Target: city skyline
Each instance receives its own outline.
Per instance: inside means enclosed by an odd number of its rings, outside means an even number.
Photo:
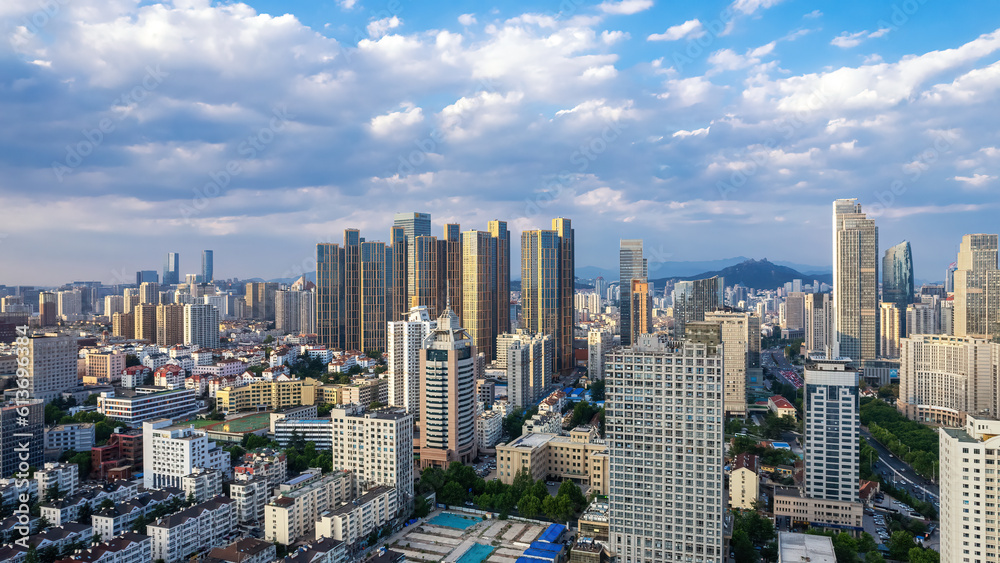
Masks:
[[[1000,36],[990,24],[995,5],[920,3],[908,11],[863,3],[823,13],[795,2],[717,2],[676,6],[651,1],[570,3],[563,8],[514,2],[495,9],[462,4],[429,11],[349,2],[323,7],[262,1],[215,6],[200,2],[124,7],[90,0],[63,4],[52,17],[31,2],[9,3],[1,14],[12,39],[2,46],[11,76],[0,105],[13,118],[1,136],[0,206],[15,210],[0,233],[4,284],[53,285],[70,278],[113,282],[121,270],[158,269],[166,251],[193,258],[206,247],[218,252],[220,277],[276,279],[302,266],[314,246],[350,226],[388,242],[393,213],[414,210],[430,213],[441,223],[482,224],[491,217],[506,218],[514,240],[525,230],[544,228],[548,216],[572,217],[579,226],[577,265],[615,268],[615,238],[644,238],[651,262],[745,255],[827,266],[825,228],[829,200],[854,196],[878,221],[884,243],[911,240],[916,279],[938,281],[963,233],[990,231],[997,172],[990,160],[997,150],[988,106]],[[173,46],[141,43],[150,28],[161,26]],[[240,259],[250,250],[280,256],[256,266]],[[235,72],[226,83],[201,78]],[[392,209],[372,207],[371,203],[391,200]],[[192,262],[181,273],[199,272]]]

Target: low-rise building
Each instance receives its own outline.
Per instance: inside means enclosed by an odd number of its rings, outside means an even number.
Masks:
[[[754,509],[753,503],[758,500],[760,491],[759,465],[757,456],[747,453],[743,453],[736,456],[730,475],[729,484],[729,509],[735,509],[750,510]]]
[[[265,506],[265,521],[264,536],[266,540],[279,542],[287,545],[302,537],[313,535],[316,522],[324,511],[349,501],[354,497],[354,481],[352,473],[345,471],[337,471],[323,476],[317,468],[280,486],[277,492],[278,496]]]
[[[560,413],[552,412],[540,413],[534,415],[523,423],[522,430],[522,435],[534,433],[537,434],[558,434],[562,432],[562,422],[564,417]]]
[[[834,550],[832,538],[827,536],[788,532],[781,531],[778,535],[778,563],[804,562],[817,563],[837,563],[837,558]]]
[[[272,563],[276,558],[276,546],[272,543],[252,538],[240,538],[225,547],[216,547],[212,549],[202,563]]]
[[[185,387],[185,382],[186,372],[184,368],[179,365],[169,363],[155,370],[154,374],[153,385],[158,387],[162,387],[168,389],[180,389]]]
[[[527,470],[534,480],[570,480],[589,485],[596,494],[607,494],[609,456],[607,447],[598,436],[596,429],[588,426],[575,428],[568,436],[546,433],[536,433],[524,435],[507,444],[497,446],[497,474],[502,483],[511,484],[520,470]]]
[[[72,424],[60,424],[44,430],[45,450],[57,450],[62,451],[73,450],[77,452],[90,451],[94,445],[95,439],[95,425],[91,423],[76,423]]]
[[[242,386],[219,389],[216,393],[217,409],[223,412],[236,412],[244,410],[275,410],[303,404],[303,382],[299,379],[288,380],[280,378],[272,381],[254,381]]]
[[[167,563],[178,563],[211,547],[225,544],[224,538],[234,531],[236,524],[235,510],[232,500],[220,496],[162,518],[147,526],[147,533],[152,537],[152,559],[162,559]]]
[[[169,502],[175,498],[183,500],[183,493],[177,488],[165,488],[142,494],[131,500],[116,504],[112,507],[96,510],[91,517],[94,534],[98,536],[104,541],[109,541],[129,530],[140,515],[144,517],[149,515],[156,506]]]
[[[91,447],[91,479],[103,481],[115,481],[121,479],[127,480],[143,471],[143,438],[141,429],[130,429],[112,434],[106,445]]]
[[[817,499],[804,496],[800,489],[792,487],[775,487],[774,494],[774,514],[777,519],[783,517],[789,519],[791,525],[807,525],[815,527],[828,527],[838,530],[844,530],[860,533],[863,529],[863,505],[859,502],[825,499]]]
[[[296,550],[294,554],[287,556],[280,561],[283,563],[346,563],[348,557],[347,544],[330,538],[325,538],[321,540],[304,544]]]
[[[789,416],[794,420],[796,417],[796,407],[784,397],[780,395],[770,396],[768,400],[768,408],[779,417]]]
[[[40,503],[40,515],[46,519],[51,525],[61,526],[79,519],[81,509],[85,504],[94,512],[106,499],[113,503],[121,503],[138,496],[138,486],[135,482],[123,481],[116,482],[97,487],[93,487],[59,499]],[[37,487],[37,481],[30,481],[31,484]]]
[[[314,419],[318,418],[318,408],[316,404],[308,404],[291,407],[275,412],[269,413],[269,421],[271,435],[276,433],[275,423],[280,420],[289,419]]]
[[[198,411],[196,390],[183,388],[179,389],[156,391],[144,395],[141,387],[133,390],[124,390],[112,397],[103,392],[98,399],[98,412],[115,420],[134,425],[150,420],[161,418],[181,418],[192,415]]]
[[[104,542],[66,558],[57,561],[57,563],[73,563],[77,562],[94,563],[148,563],[153,560],[151,550],[152,542],[149,536],[132,532],[128,532],[109,541]]]
[[[29,536],[26,541],[27,546],[34,546],[38,552],[53,548],[60,553],[71,544],[78,542],[84,545],[89,544],[93,534],[90,524],[68,523],[63,526],[51,526],[39,533]],[[28,548],[19,543],[12,543],[9,545],[0,547],[0,561],[7,563],[22,563],[27,558]]]
[[[364,538],[396,517],[399,510],[397,491],[394,487],[380,486],[366,493],[357,499],[322,513],[316,525],[315,535],[317,540],[328,536],[351,545]]]
[[[306,442],[313,442],[318,450],[330,450],[332,446],[332,422],[330,418],[312,419],[285,418],[274,422],[274,430],[275,439],[281,447],[286,448],[290,445],[295,437],[301,438]]]
[[[79,466],[74,463],[45,463],[44,467],[36,470],[34,476],[35,480],[38,484],[38,490],[42,492],[42,497],[48,499],[61,498],[74,495],[79,487]],[[57,492],[53,497],[53,491]]]
[[[266,448],[244,454],[239,465],[234,468],[234,472],[236,480],[256,478],[264,479],[269,490],[276,488],[287,479],[287,458],[285,453],[279,450],[274,450]]]
[[[223,494],[223,477],[222,472],[216,469],[208,469],[197,466],[192,474],[182,477],[180,489],[185,493],[185,498],[189,498],[193,497],[197,504]]]
[[[609,540],[610,513],[610,504],[606,498],[595,498],[578,519],[578,528],[580,532],[580,537],[589,537],[605,541]]]
[[[503,418],[499,411],[490,410],[482,413],[476,418],[476,432],[477,442],[480,454],[495,453],[495,446],[501,440]]]

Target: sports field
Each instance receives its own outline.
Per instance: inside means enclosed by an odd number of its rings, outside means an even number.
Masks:
[[[257,413],[230,420],[217,422],[208,426],[207,429],[217,431],[226,431],[236,433],[244,433],[256,431],[269,427],[269,413]]]

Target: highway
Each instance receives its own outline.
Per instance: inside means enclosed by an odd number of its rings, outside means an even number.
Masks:
[[[909,465],[897,458],[883,446],[873,439],[870,433],[862,429],[861,434],[876,451],[879,459],[875,464],[875,471],[883,475],[884,480],[895,481],[895,486],[905,490],[918,499],[936,501],[940,498],[938,485],[926,483],[925,479],[917,474]]]

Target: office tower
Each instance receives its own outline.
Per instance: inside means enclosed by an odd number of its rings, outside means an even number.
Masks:
[[[640,335],[652,332],[652,300],[649,282],[632,279],[629,293],[631,301],[630,308],[630,314],[631,326],[629,332],[631,338],[635,339]]]
[[[705,313],[723,308],[724,278],[716,276],[711,278],[691,281],[679,281],[675,283],[673,294],[674,335],[685,335],[684,328],[688,322],[704,320]]]
[[[316,293],[312,290],[307,291],[302,291],[300,297],[299,324],[299,332],[305,334],[316,334]]]
[[[431,217],[429,213],[408,212],[408,213],[395,213],[393,226],[402,229],[407,248],[407,296],[406,301],[408,305],[412,304],[415,291],[415,263],[413,259],[415,248],[415,237],[420,236],[431,236]]]
[[[957,262],[952,262],[946,270],[944,289],[946,293],[954,293],[954,274],[957,269]]]
[[[181,304],[161,304],[156,307],[156,344],[162,346],[172,346],[184,343],[184,318],[185,306]]]
[[[878,354],[878,229],[873,220],[866,217],[856,199],[839,199],[833,202],[833,259],[834,275],[833,302],[835,314],[835,356],[851,358],[856,361],[876,359]]]
[[[848,358],[828,359],[824,356],[812,356],[805,370],[805,411],[806,423],[805,474],[806,494],[809,498],[849,502],[858,502],[859,473],[859,396],[857,371],[850,367]]]
[[[75,338],[59,336],[60,337],[31,337],[28,345],[27,388],[30,392],[30,398],[43,399],[46,403],[59,396],[61,392],[78,386],[78,346]]]
[[[138,340],[145,340],[151,343],[155,343],[156,339],[156,310],[157,306],[152,304],[139,304],[133,309],[134,318],[135,334],[134,338]]]
[[[300,322],[301,298],[303,292],[287,290],[277,290],[275,294],[275,329],[284,333],[295,333],[299,331]]]
[[[463,299],[461,324],[472,338],[477,351],[485,354],[487,361],[491,361],[496,358],[495,342],[497,334],[492,332],[496,324],[493,317],[496,311],[496,296],[493,291],[495,287],[496,248],[495,241],[488,232],[472,230],[462,233],[463,256],[462,260],[463,272],[463,284],[462,295]]]
[[[184,308],[184,344],[189,346],[193,345],[211,349],[219,347],[219,323],[218,312],[213,306],[202,304],[186,304]]]
[[[136,286],[141,286],[142,283],[151,282],[159,283],[159,273],[154,270],[142,270],[136,272]]]
[[[127,288],[123,290],[123,306],[125,312],[132,312],[136,305],[140,304],[139,296],[139,292],[138,288]]]
[[[420,397],[420,353],[424,340],[436,326],[436,320],[431,320],[426,307],[413,307],[407,320],[394,321],[387,324],[387,361],[389,385],[389,405],[406,408],[407,412],[419,413]]]
[[[386,300],[386,245],[382,242],[361,242],[359,252],[359,313],[360,343],[357,349],[366,352],[376,350],[381,352],[386,350],[386,323],[387,319]]]
[[[392,226],[390,235],[391,259],[386,267],[391,271],[387,277],[391,280],[391,295],[387,295],[387,299],[391,305],[389,321],[401,321],[410,309],[408,297],[408,249],[404,226]]]
[[[171,252],[166,255],[165,265],[164,266],[162,279],[163,285],[177,285],[180,283],[179,254]]]
[[[530,407],[542,399],[552,379],[552,373],[554,342],[551,335],[542,333],[532,334],[520,328],[516,333],[503,333],[496,338],[498,367],[506,369],[508,384],[508,400],[511,405],[522,407]]]
[[[142,446],[143,452],[143,486],[148,489],[170,487],[180,488],[182,479],[194,473],[195,468],[214,469],[225,475],[230,470],[230,455],[215,443],[207,438],[206,432],[189,425],[172,425],[172,419],[156,419],[142,423],[143,437]]]
[[[829,348],[833,330],[833,316],[831,295],[827,293],[807,293],[804,302],[805,345],[808,354],[826,354]]]
[[[989,338],[1000,333],[1000,272],[998,268],[998,234],[970,234],[963,237],[957,259],[957,268],[954,274],[954,282],[953,329],[956,336],[971,336],[981,338]]]
[[[724,409],[726,413],[741,416],[746,414],[748,374],[753,370],[760,371],[760,318],[748,312],[713,311],[705,313],[705,322],[718,323],[724,352]]]
[[[916,335],[902,340],[899,371],[899,397],[897,401],[898,410],[912,420],[958,428],[962,425],[966,415],[987,412],[996,413],[996,399],[992,373],[994,352],[1000,352],[1000,348],[993,348],[988,340],[944,335]]]
[[[214,279],[214,254],[213,250],[203,250],[202,257],[202,266],[201,281],[204,283],[211,283]]]
[[[907,306],[906,315],[906,327],[907,332],[904,337],[912,337],[916,335],[929,334],[938,334],[940,331],[940,322],[938,309],[932,305],[925,303],[914,303]],[[937,306],[940,307],[940,301]]]
[[[158,305],[160,301],[160,297],[159,284],[155,282],[145,282],[139,286],[139,304],[147,304]]]
[[[124,297],[120,295],[109,295],[104,297],[104,316],[110,318],[116,313],[124,312]]]
[[[612,348],[614,339],[612,334],[608,330],[592,329],[588,333],[588,369],[587,373],[588,377],[591,381],[596,381],[604,379],[604,368],[606,355]]]
[[[38,294],[39,302],[39,309],[40,323],[42,327],[55,325],[58,309],[58,298],[55,293],[42,291]]]
[[[463,270],[463,249],[460,228],[459,224],[451,223],[444,226],[444,238],[438,241],[438,290],[439,294],[438,301],[441,307],[450,306],[455,313],[461,319],[463,314],[462,310]],[[498,304],[502,303],[502,299],[498,299]]]
[[[274,305],[275,299],[275,293],[278,289],[279,285],[273,282],[250,282],[246,284],[246,302],[252,319],[259,320],[273,321],[275,317]]]
[[[383,409],[367,412],[363,406],[349,405],[331,409],[333,432],[332,446],[333,470],[351,470],[359,481],[357,485],[361,491],[373,486],[395,487],[400,495],[400,502],[405,505],[413,496],[413,459],[414,415],[399,409]],[[382,447],[371,448],[371,444],[381,443]]]
[[[900,309],[896,303],[882,302],[879,307],[879,330],[880,338],[879,343],[880,357],[885,358],[899,358],[899,353],[901,330],[901,319],[905,316],[900,314]]]
[[[901,337],[907,334],[905,311],[914,298],[914,280],[911,248],[908,241],[904,241],[886,250],[882,263],[882,301],[895,304],[900,314],[898,336]],[[883,352],[883,357],[893,357],[887,355]]]
[[[1000,542],[1000,536],[993,522],[995,518],[995,506],[992,498],[995,487],[991,473],[1000,461],[1000,421],[994,417],[969,414],[962,428],[939,428],[940,527],[940,562],[945,563],[983,563],[997,561],[1000,556],[997,547]]]
[[[319,243],[317,247],[317,271],[316,320],[319,343],[328,347],[343,350],[346,337],[345,331],[344,276],[344,250],[336,243]]]
[[[128,339],[135,339],[135,332],[134,313],[130,312],[131,313],[114,313],[112,316],[112,335]]]
[[[643,282],[647,280],[648,271],[647,266],[647,261],[643,256],[643,241],[639,239],[621,239],[620,244],[620,271],[619,282],[622,289],[622,297],[619,305],[621,341],[622,346],[630,346],[634,340],[632,332],[634,323],[631,318],[632,299],[631,294],[632,286],[631,282],[633,279]]]
[[[573,366],[573,296],[575,280],[574,253],[574,233],[569,219],[555,218],[552,230],[531,230],[522,232],[521,249],[522,316],[524,329],[532,333],[542,332],[553,336],[555,349],[554,354],[555,363],[554,371],[566,370]]]
[[[487,229],[496,248],[495,253],[495,272],[494,285],[491,289],[494,296],[493,334],[502,334],[511,330],[510,307],[510,234],[508,230],[506,221],[492,220],[488,222]]]
[[[602,276],[598,276],[595,280],[594,289],[594,293],[603,298],[608,288],[608,284]]]
[[[74,290],[72,291],[60,291],[57,293],[58,317],[68,317],[82,314],[82,306],[81,295],[79,291]]]
[[[422,467],[435,466],[446,468],[453,460],[469,464],[477,453],[475,437],[476,399],[476,383],[474,363],[477,352],[471,335],[459,325],[459,319],[452,311],[447,310],[437,319],[437,325],[424,340],[420,355],[420,427],[420,461]]]
[[[785,319],[784,328],[794,331],[805,329],[805,300],[806,294],[798,291],[792,291],[787,296],[785,302]]]
[[[723,494],[723,351],[719,324],[692,321],[686,324],[685,339],[669,340],[660,335],[641,335],[631,347],[617,348],[609,353],[606,365],[607,397],[607,427],[605,440],[610,450],[610,543],[620,562],[630,563],[697,560],[722,563],[724,501]],[[686,373],[683,366],[696,360],[703,363],[699,373]],[[650,382],[658,387],[658,395],[647,394]],[[651,376],[647,381],[634,376],[641,371]]]
[[[33,394],[27,401],[12,402],[0,405],[0,477],[9,478],[22,471],[21,464],[25,462],[31,467],[40,468],[44,467],[44,402]]]
[[[439,302],[439,262],[438,258],[439,242],[435,237],[427,235],[415,236],[411,247],[413,251],[409,259],[413,261],[414,283],[409,304],[410,308],[420,306],[426,307],[430,316],[435,318],[443,312],[444,304]]]

